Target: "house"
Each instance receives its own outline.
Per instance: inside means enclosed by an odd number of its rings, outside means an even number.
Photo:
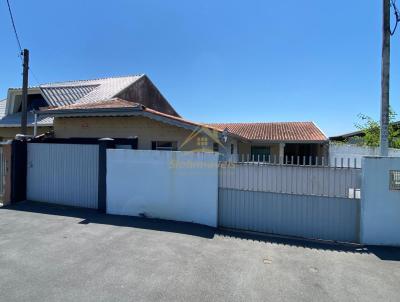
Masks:
[[[87,138],[95,139],[107,137],[118,139],[137,137],[139,149],[198,151],[214,151],[226,156],[235,156],[247,160],[264,160],[303,164],[313,163],[319,157],[327,156],[327,138],[313,122],[247,123],[225,123],[207,124],[190,121],[181,117],[145,74],[136,76],[118,77],[45,84],[29,88],[28,93],[29,126],[32,134],[35,127],[37,134],[47,133],[45,137],[52,137],[56,139]],[[0,119],[0,136],[5,139],[13,138],[19,131],[22,89],[9,89],[7,98],[3,103],[3,114]]]
[[[363,138],[366,134],[361,130],[357,130],[359,131],[355,131],[334,136],[329,137],[330,142],[344,142],[350,144],[362,144],[363,142]],[[400,128],[400,121],[396,121],[398,122],[390,123],[392,124],[394,129],[399,130]],[[400,140],[400,137],[397,138]]]
[[[293,164],[310,163],[310,155],[313,161],[318,158],[326,157],[328,152],[328,140],[324,133],[312,122],[277,122],[273,123],[230,123],[208,124],[220,130],[226,129],[230,133],[234,134],[244,139],[238,145],[238,155],[250,155],[252,158],[261,160],[270,158],[283,160]]]
[[[327,148],[327,138],[315,124],[310,122],[261,123],[215,124],[205,124],[195,122],[160,112],[137,103],[117,98],[88,104],[77,104],[39,111],[41,116],[53,116],[54,137],[64,139],[81,137],[92,138],[108,137],[113,138],[121,138],[138,137],[138,149],[197,151],[212,151],[219,152],[225,156],[238,155],[246,160],[258,160],[281,161],[285,160],[289,163],[310,163],[310,155],[315,162],[315,158],[326,156]]]
[[[46,108],[50,108],[66,106],[77,103],[91,103],[118,97],[130,101],[136,100],[147,107],[170,115],[179,117],[178,113],[173,108],[147,76],[142,74],[130,76],[102,78],[98,79],[61,82],[45,84],[35,87],[29,87],[28,92],[28,134],[33,134],[34,116],[32,111]],[[20,133],[21,105],[22,99],[22,88],[10,88],[6,99],[0,102],[0,139],[5,140],[14,138],[16,134]],[[52,131],[53,121],[53,117],[48,117],[38,116],[37,125],[37,134]]]
[[[43,109],[37,113],[42,117],[53,117],[53,137],[57,139],[80,138],[129,138],[138,137],[138,149],[197,151],[218,151],[226,154],[237,153],[237,144],[242,138],[234,134],[227,135],[224,131],[211,126],[190,121],[177,116],[164,113],[147,107],[142,104],[117,98],[113,98],[108,100],[89,103],[78,103],[62,107]]]
[[[334,160],[337,159],[339,160],[344,159],[345,162],[344,165],[347,166],[349,165],[348,161],[350,161],[350,165],[360,167],[362,167],[362,158],[369,156],[380,156],[380,150],[379,146],[370,146],[366,145],[364,139],[365,133],[362,131],[356,131],[330,137],[329,155],[332,166],[334,164]],[[400,157],[400,148],[393,148],[389,147],[388,150],[388,156],[393,157]],[[400,121],[392,123],[394,130],[400,130]],[[400,141],[400,136],[396,136],[398,137],[394,137],[393,142]],[[376,135],[379,135],[379,129],[378,127]]]

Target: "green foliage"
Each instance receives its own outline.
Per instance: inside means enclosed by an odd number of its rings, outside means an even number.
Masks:
[[[368,116],[363,114],[359,114],[358,117],[360,120],[360,122],[355,124],[356,127],[366,135],[360,139],[361,144],[374,147],[378,147],[380,142],[380,125],[379,121],[375,121],[375,120]],[[397,115],[390,107],[389,112],[389,146],[393,148],[400,148],[400,126],[395,127],[393,124],[396,120]]]

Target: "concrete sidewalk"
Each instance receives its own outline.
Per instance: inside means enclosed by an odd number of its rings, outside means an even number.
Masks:
[[[26,202],[0,208],[0,297],[2,301],[379,301],[398,301],[400,296],[400,249],[332,245],[262,236],[240,235],[236,233],[217,231],[211,228],[190,224],[100,214],[95,211]]]

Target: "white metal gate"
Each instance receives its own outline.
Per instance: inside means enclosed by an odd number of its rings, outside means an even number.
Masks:
[[[29,143],[27,150],[27,200],[52,203],[89,208],[97,208],[98,204],[98,160],[99,149],[98,145],[68,144],[57,144]]]
[[[219,167],[219,226],[227,228],[319,239],[355,242],[359,242],[361,169],[320,166],[309,166],[256,163],[230,163]]]

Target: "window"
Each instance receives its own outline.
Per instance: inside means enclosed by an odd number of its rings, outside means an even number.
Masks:
[[[208,145],[208,138],[206,137],[198,137],[197,139],[197,143],[198,147],[202,147],[201,148],[209,146]]]
[[[254,161],[266,161],[270,155],[270,147],[264,146],[251,146],[251,160]]]
[[[231,151],[230,149],[231,154],[234,154],[234,144],[231,144]]]
[[[217,143],[213,143],[213,151],[215,152],[219,152],[219,144]]]
[[[389,171],[390,175],[390,190],[400,190],[400,170],[393,170]]]
[[[177,142],[171,141],[152,141],[152,145],[151,146],[152,150],[159,150],[172,151],[176,151],[177,149]]]

